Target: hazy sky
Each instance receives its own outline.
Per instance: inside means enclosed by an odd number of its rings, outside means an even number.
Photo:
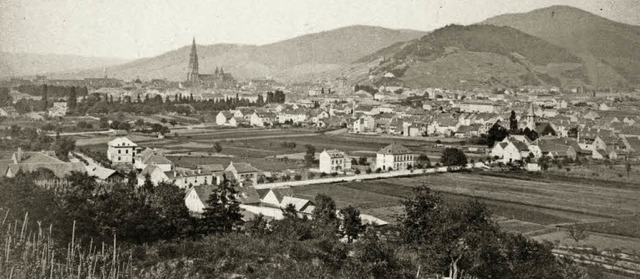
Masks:
[[[620,22],[640,25],[640,0],[355,0],[225,0],[45,0],[0,0],[0,50],[14,52],[48,53],[129,58],[150,57],[189,44],[194,35],[199,44],[230,43],[253,44],[266,44],[308,33],[323,31],[356,24],[423,30],[432,30],[450,23],[467,24],[478,22],[490,17],[505,13],[524,12],[543,7],[560,4],[574,6]]]

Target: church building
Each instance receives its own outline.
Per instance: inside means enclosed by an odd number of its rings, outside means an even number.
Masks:
[[[195,40],[194,37],[192,44],[191,52],[190,52],[188,68],[187,73],[187,84],[192,87],[224,88],[232,88],[235,86],[236,82],[232,75],[224,72],[222,68],[219,69],[216,67],[214,74],[199,74],[199,62]]]

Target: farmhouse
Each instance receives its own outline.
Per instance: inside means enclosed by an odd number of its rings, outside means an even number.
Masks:
[[[236,127],[238,124],[238,122],[234,116],[234,114],[228,111],[222,111],[217,114],[216,119],[216,124],[222,126],[229,126]]]
[[[248,181],[252,183],[251,185],[257,185],[257,179],[259,170],[247,163],[236,163],[230,162],[230,163],[225,170],[225,172],[231,175],[241,185]]]
[[[130,164],[135,164],[135,160],[136,152],[138,149],[138,145],[133,142],[125,137],[120,137],[115,139],[108,142],[107,157],[111,162],[115,164],[119,163]]]
[[[267,125],[271,125],[277,121],[277,117],[274,113],[268,112],[259,112],[257,111],[252,114],[251,115],[249,120],[251,125],[254,126],[259,127],[263,127]]]
[[[147,148],[137,154],[134,158],[134,166],[138,169],[145,169],[149,165],[155,165],[159,167],[163,172],[167,172],[173,170],[173,163],[169,160],[163,155],[158,153],[154,149]]]
[[[351,161],[350,157],[343,152],[338,150],[324,150],[319,156],[319,168],[320,172],[327,173],[332,173],[339,172],[345,170],[351,169]]]
[[[406,169],[411,168],[415,165],[415,161],[416,155],[412,151],[405,147],[396,143],[392,143],[378,151],[376,157],[376,167],[382,170],[402,170]]]

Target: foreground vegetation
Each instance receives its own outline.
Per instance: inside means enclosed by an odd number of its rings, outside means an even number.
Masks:
[[[30,278],[61,277],[79,273],[81,277],[120,278],[129,277],[148,278],[431,278],[444,275],[457,278],[601,278],[599,273],[576,265],[569,261],[556,259],[551,253],[552,245],[533,241],[522,236],[504,233],[494,222],[488,209],[482,203],[472,201],[458,205],[448,204],[437,194],[424,187],[416,187],[403,203],[404,212],[396,225],[384,227],[364,225],[356,208],[349,206],[338,208],[335,201],[328,196],[320,194],[315,197],[316,208],[310,216],[298,214],[292,206],[284,209],[284,220],[269,220],[259,215],[244,221],[237,201],[234,182],[226,181],[211,194],[207,209],[197,218],[189,215],[183,200],[184,192],[170,183],[153,187],[148,183],[138,188],[126,183],[98,184],[91,178],[81,174],[75,174],[68,178],[70,186],[66,189],[43,189],[37,186],[25,175],[0,181],[0,203],[5,215],[4,220],[23,220],[25,215],[40,222],[3,221],[0,233],[0,247],[5,247],[0,273],[10,275],[6,278]]]

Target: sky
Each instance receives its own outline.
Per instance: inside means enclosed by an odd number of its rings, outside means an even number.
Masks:
[[[497,15],[508,13],[525,12],[553,5],[570,5],[622,23],[640,25],[640,0],[422,0],[204,0],[0,0],[0,51],[51,54],[64,54],[132,59],[154,56],[189,44],[195,35],[198,44],[232,43],[243,44],[267,44],[309,33],[313,33],[358,24],[400,29],[433,30],[448,24],[472,24]]]

